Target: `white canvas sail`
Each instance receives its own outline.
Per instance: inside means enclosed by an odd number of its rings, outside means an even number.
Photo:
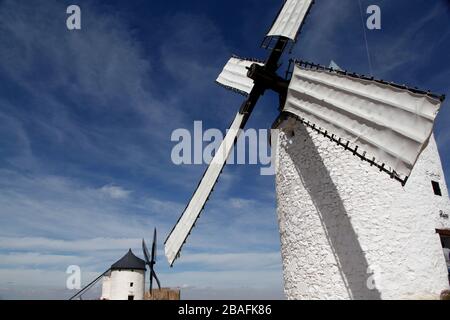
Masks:
[[[284,107],[284,111],[295,115],[319,128],[330,135],[334,134],[338,137],[347,141],[352,145],[358,147],[359,153],[364,152],[368,159],[375,158],[378,163],[384,164],[400,175],[409,176],[412,169],[418,157],[427,144],[433,129],[434,121],[442,102],[438,99],[426,94],[412,92],[406,89],[380,82],[322,69],[314,69],[306,68],[295,65],[292,79],[288,91],[287,101]]]
[[[244,95],[248,95],[252,90],[254,85],[254,81],[247,77],[248,68],[254,63],[261,65],[263,65],[262,63],[256,62],[249,60],[233,57],[228,61],[223,70],[217,78],[216,82],[223,86],[227,88],[238,92]]]
[[[267,36],[283,36],[295,41],[298,32],[313,2],[313,0],[287,0],[274,23]]]

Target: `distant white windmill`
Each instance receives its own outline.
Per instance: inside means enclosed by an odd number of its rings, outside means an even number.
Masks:
[[[108,269],[95,279],[85,286],[75,294],[68,299],[73,300],[77,298],[82,299],[82,296],[90,290],[102,279],[102,291],[101,300],[142,300],[147,299],[145,293],[145,277],[146,267],[149,266],[149,276],[150,284],[149,291],[150,297],[154,294],[153,289],[153,278],[157,283],[159,291],[161,290],[160,282],[154,269],[156,262],[157,247],[156,243],[157,237],[157,232],[155,227],[153,239],[151,255],[143,238],[142,243],[142,248],[145,259],[145,261],[136,256],[131,249],[120,259],[117,261]],[[165,293],[171,290],[165,289]],[[166,299],[169,299],[168,294]]]
[[[271,53],[265,61],[243,59],[232,56],[217,79],[218,83],[247,97],[232,123],[225,138],[184,211],[165,242],[165,253],[170,264],[173,265],[212,191],[241,129],[245,126],[258,100],[267,89],[279,93],[281,114],[273,126],[283,129],[279,136],[281,142],[289,140],[288,147],[277,144],[277,194],[286,295],[290,298],[383,298],[400,297],[414,286],[403,280],[397,281],[407,289],[400,289],[394,285],[399,270],[392,271],[392,276],[383,277],[389,284],[381,284],[370,277],[377,277],[376,270],[369,269],[378,263],[382,268],[390,263],[380,255],[370,262],[370,243],[376,243],[375,249],[382,253],[380,236],[397,232],[405,239],[403,243],[394,242],[394,248],[388,245],[394,265],[414,261],[407,257],[401,261],[398,252],[413,252],[404,247],[408,237],[426,242],[432,255],[424,258],[436,258],[438,236],[429,230],[422,231],[428,236],[414,236],[397,225],[398,219],[371,217],[367,215],[376,213],[382,216],[393,207],[393,214],[408,212],[406,221],[417,212],[410,207],[420,207],[424,210],[434,209],[431,199],[412,195],[416,191],[423,192],[420,188],[409,190],[406,184],[422,152],[427,149],[430,139],[434,148],[432,133],[434,121],[445,97],[419,90],[302,61],[292,61],[286,79],[277,75],[280,59],[285,49],[295,43],[300,29],[312,5],[313,0],[286,0],[262,44]],[[426,282],[433,283],[425,292],[435,294],[443,282],[440,267],[435,265],[429,272],[437,272],[437,276],[417,280],[421,285]],[[423,275],[423,269],[433,263],[409,266],[415,275]],[[439,160],[434,178],[445,184]],[[361,217],[377,220],[375,225],[358,221]],[[360,234],[370,236],[362,249]],[[300,225],[304,214],[311,217],[304,226]],[[359,206],[352,204],[352,196],[364,203]],[[422,178],[414,177],[413,185],[421,185]],[[390,235],[386,241],[396,239],[397,235]],[[393,205],[397,200],[410,202]],[[421,198],[427,205],[416,203]],[[387,173],[391,179],[378,173]],[[422,245],[407,243],[412,247]],[[363,181],[354,185],[353,180]],[[365,210],[376,207],[381,210]],[[356,219],[357,225],[353,225],[351,221]]]

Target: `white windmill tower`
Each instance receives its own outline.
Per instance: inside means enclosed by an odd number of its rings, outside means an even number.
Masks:
[[[103,279],[101,300],[143,300],[145,291],[145,282],[146,262],[134,255],[130,248],[129,251],[119,260],[112,265],[108,273],[104,275]]]
[[[72,296],[69,300],[80,299],[102,279],[102,289],[101,300],[142,300],[146,299],[145,294],[145,274],[148,265],[150,276],[150,286],[149,291],[152,296],[153,292],[153,277],[157,282],[158,288],[161,289],[160,282],[154,269],[156,262],[156,257],[157,251],[156,246],[157,235],[155,227],[154,233],[151,256],[143,238],[142,242],[142,248],[145,259],[145,261],[136,256],[131,249],[120,259],[116,262],[107,270]]]
[[[293,61],[288,71],[290,78],[285,79],[277,75],[280,59],[285,49],[295,43],[300,29],[312,5],[313,0],[286,0],[263,43],[263,47],[271,51],[266,61],[247,60],[232,56],[217,79],[217,83],[247,96],[231,125],[223,142],[209,166],[186,208],[165,242],[165,252],[169,262],[173,265],[212,191],[234,144],[249,118],[259,98],[267,89],[279,93],[281,113],[273,126],[279,129],[278,142],[274,142],[277,164],[276,187],[284,272],[285,292],[288,298],[333,299],[373,299],[437,297],[442,290],[448,288],[447,271],[436,229],[450,228],[450,223],[441,212],[449,212],[450,207],[443,172],[432,132],[434,121],[445,97],[426,92],[305,62]]]
[[[145,259],[145,261],[135,256],[130,248],[127,254],[111,266],[108,273],[103,277],[102,294],[101,300],[143,300],[145,296],[145,273],[148,265],[149,269],[149,277],[150,283],[149,292],[153,295],[153,277],[156,281],[159,289],[161,289],[160,281],[159,280],[154,269],[156,262],[157,247],[156,249],[157,232],[155,227],[154,232],[151,255],[150,255],[144,239],[142,241],[142,248]]]

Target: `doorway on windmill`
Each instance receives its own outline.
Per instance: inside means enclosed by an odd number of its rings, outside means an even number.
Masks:
[[[129,302],[130,301],[134,300],[134,295],[129,295],[128,298]]]
[[[450,229],[437,229],[436,231],[440,236],[441,242],[443,249],[444,254],[449,276],[449,285],[450,283]]]

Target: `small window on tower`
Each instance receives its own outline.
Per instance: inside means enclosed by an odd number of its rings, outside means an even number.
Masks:
[[[134,283],[132,282],[130,282],[130,287],[133,287]]]
[[[442,193],[439,182],[433,181],[432,180],[432,185],[434,193],[434,194],[438,196],[442,196]]]

